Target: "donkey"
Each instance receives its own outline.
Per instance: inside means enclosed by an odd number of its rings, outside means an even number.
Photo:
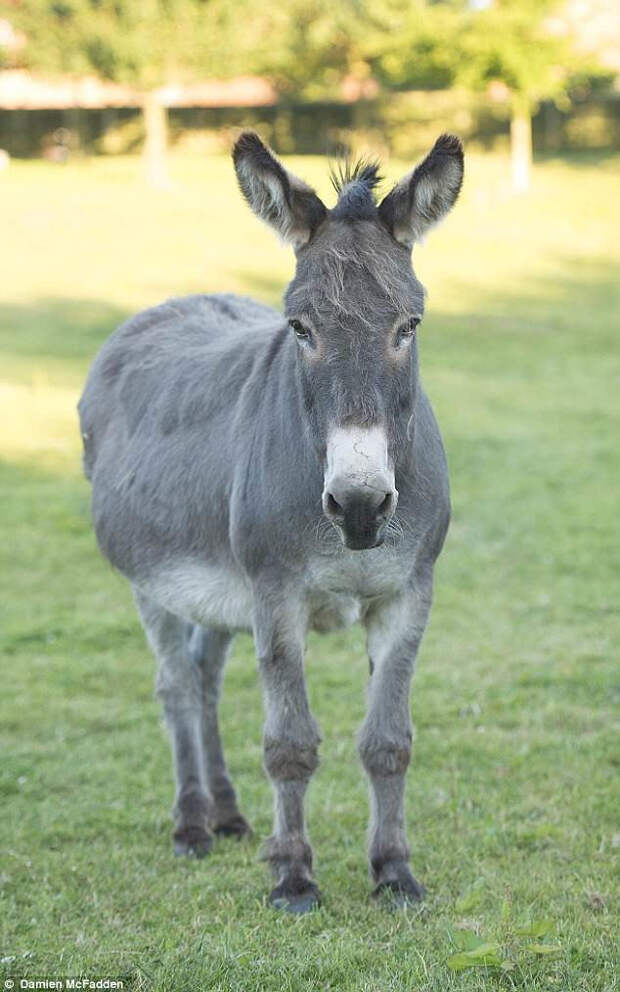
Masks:
[[[158,663],[156,685],[171,738],[176,776],[174,852],[197,857],[208,853],[215,833],[240,837],[248,833],[225,762],[218,725],[218,697],[227,652],[236,631],[252,630],[264,694],[264,762],[275,793],[274,827],[265,852],[276,879],[270,901],[278,908],[301,914],[320,903],[304,816],[304,796],[318,761],[319,732],[309,708],[304,675],[304,644],[308,629],[323,631],[360,621],[366,629],[370,664],[368,711],[359,735],[359,753],[370,784],[369,862],[376,892],[388,891],[400,903],[423,898],[423,889],[411,873],[404,815],[405,776],[411,754],[410,681],[431,605],[434,564],[444,542],[450,515],[448,475],[440,433],[419,377],[416,335],[424,310],[424,290],[411,269],[411,245],[452,208],[463,181],[463,149],[457,137],[441,135],[428,156],[377,203],[378,165],[366,162],[343,166],[332,178],[339,198],[330,210],[310,187],[288,172],[254,132],[243,132],[234,145],[233,160],[240,188],[251,209],[294,248],[297,270],[285,293],[284,313],[237,295],[196,295],[167,302],[132,317],[115,332],[98,353],[79,404],[86,476],[92,481],[92,516],[101,552],[130,580],[146,637]]]

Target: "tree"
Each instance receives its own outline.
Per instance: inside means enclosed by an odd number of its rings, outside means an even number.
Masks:
[[[165,85],[236,70],[235,62],[224,44],[218,44],[219,36],[231,28],[230,19],[222,15],[227,5],[221,1],[217,6],[205,0],[57,0],[22,0],[10,9],[12,25],[23,33],[26,43],[19,55],[25,67],[49,73],[82,75],[93,72],[102,78],[129,85],[141,93],[145,130],[145,154],[149,183],[163,185],[167,179],[165,156],[167,140],[167,113],[161,98],[161,89]]]
[[[367,78],[368,67],[362,56],[364,22],[359,16],[366,0],[271,0],[258,4],[253,0],[236,0],[235,6],[237,59],[252,66],[252,71],[269,78],[278,92],[285,98],[304,100],[338,99],[341,94],[341,85],[344,79],[351,76]],[[229,8],[229,0],[214,0],[222,7]]]
[[[374,0],[367,3],[364,53],[373,75],[386,90],[429,89],[449,88],[454,83],[456,72],[454,41],[458,11],[450,3],[430,3],[425,0]]]
[[[557,98],[566,94],[572,68],[576,67],[577,57],[566,34],[552,30],[552,22],[547,20],[553,8],[547,0],[497,0],[483,10],[468,10],[461,20],[458,42],[459,61],[455,79],[475,89],[488,91],[493,85],[503,87],[510,105],[510,124],[512,179],[514,192],[523,193],[529,189],[532,157],[531,119],[539,101],[544,98]]]
[[[584,69],[584,59],[576,54],[561,21],[551,19],[554,7],[553,0],[446,0],[430,3],[419,0],[375,0],[372,6],[372,17],[375,27],[367,47],[367,54],[373,71],[385,86],[401,88],[435,88],[462,85],[472,90],[498,93],[509,101],[513,186],[519,193],[528,189],[532,155],[531,118],[539,100],[566,96],[572,72]]]

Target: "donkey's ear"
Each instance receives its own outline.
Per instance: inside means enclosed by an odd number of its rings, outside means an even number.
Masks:
[[[453,207],[461,188],[464,168],[462,143],[456,136],[445,134],[439,137],[429,155],[410,173],[400,180],[379,206],[379,215],[396,240],[408,246],[421,238],[431,226],[439,222]]]
[[[233,148],[233,159],[239,185],[242,192],[255,214],[273,227],[285,241],[298,248],[307,243],[327,212],[325,206],[313,190],[299,179],[285,170],[275,156],[254,132],[241,133]]]

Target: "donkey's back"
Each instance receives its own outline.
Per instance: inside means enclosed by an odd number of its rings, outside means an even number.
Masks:
[[[158,405],[163,409],[171,402],[172,408],[178,411],[179,390],[188,390],[193,373],[201,377],[215,372],[214,380],[221,382],[221,374],[247,372],[255,356],[256,348],[265,338],[255,330],[262,325],[275,327],[283,320],[276,310],[250,298],[234,294],[196,294],[172,299],[134,315],[122,324],[103,345],[93,363],[78,407],[84,448],[83,464],[87,478],[91,478],[104,436],[112,425],[118,426],[119,414],[128,417],[132,435],[147,411],[152,411],[153,397],[160,396]],[[194,394],[209,399],[217,398],[202,387]],[[244,343],[242,348],[235,348],[236,339]],[[225,392],[221,390],[221,399],[226,400]]]
[[[259,373],[261,361],[277,328],[282,325],[282,314],[250,298],[229,294],[198,294],[171,300],[137,314],[121,325],[102,347],[93,364],[79,406],[84,472],[93,484],[93,518],[100,546],[112,563],[132,579],[156,562],[178,553],[191,554],[202,541],[216,549],[223,536],[218,511],[225,511],[231,472],[231,453],[237,446],[235,408],[241,392]],[[208,444],[208,465],[202,459]]]

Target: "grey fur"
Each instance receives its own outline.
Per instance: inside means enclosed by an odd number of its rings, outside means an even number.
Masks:
[[[416,654],[430,611],[433,567],[450,521],[448,477],[439,430],[419,378],[414,324],[423,313],[424,293],[411,268],[410,250],[398,232],[422,227],[412,219],[412,198],[398,186],[377,208],[371,182],[351,196],[351,182],[343,187],[337,209],[328,212],[314,192],[289,175],[254,134],[240,137],[234,155],[241,188],[255,211],[295,245],[298,268],[285,296],[285,315],[251,300],[231,295],[194,296],[170,301],[133,317],[116,331],[96,356],[79,406],[86,473],[92,483],[92,515],[102,553],[131,581],[147,637],[158,662],[157,686],[172,740],[176,774],[175,845],[180,853],[206,854],[214,831],[240,835],[249,830],[239,811],[220,743],[217,708],[223,666],[232,636],[239,629],[253,630],[265,700],[265,763],[275,793],[275,824],[266,853],[276,879],[271,901],[297,913],[318,902],[304,817],[304,793],[318,762],[319,731],[309,710],[303,667],[306,630],[325,630],[361,619],[367,630],[371,667],[368,713],[359,737],[360,756],[371,785],[370,865],[375,884],[410,900],[423,892],[409,871],[403,807],[404,782],[411,751],[409,689]],[[351,515],[326,517],[324,472],[331,429],[379,430],[388,454],[388,512],[356,480],[350,482]],[[434,204],[454,202],[454,170],[435,149],[420,169]],[[459,160],[456,138],[449,154]]]

